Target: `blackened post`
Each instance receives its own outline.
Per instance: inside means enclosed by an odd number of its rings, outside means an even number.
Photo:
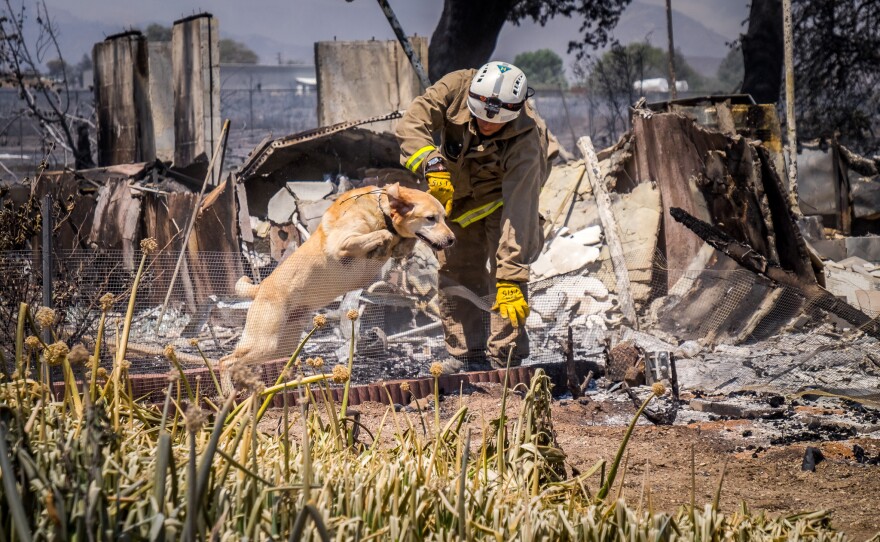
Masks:
[[[791,0],[783,0],[783,25],[784,47],[785,83],[786,123],[787,129],[788,159],[788,192],[790,208],[797,219],[803,216],[799,206],[798,194],[797,161],[797,141],[795,107],[795,79],[794,74],[792,4]]]
[[[52,289],[52,231],[53,227],[52,214],[52,197],[48,192],[43,198],[41,211],[42,217],[42,268],[43,294],[42,305],[48,308],[52,308],[53,304]],[[44,341],[51,342],[51,337],[50,330],[46,329],[44,332]]]
[[[424,68],[419,58],[416,54],[411,44],[394,13],[387,0],[377,0],[380,6],[391,26],[405,53],[409,59],[421,83],[423,89],[427,89],[430,85],[430,81]]]
[[[568,326],[568,333],[567,340],[565,344],[566,372],[567,386],[574,400],[584,396],[579,384],[575,365],[574,354],[574,350],[573,331],[571,326]]]
[[[675,74],[674,51],[673,30],[672,17],[671,0],[666,0],[667,31],[668,33],[668,66],[670,78],[670,85],[671,99],[675,100],[677,97],[676,78]]]
[[[52,281],[53,275],[52,248],[53,217],[52,216],[52,198],[51,194],[47,192],[43,197],[41,210],[42,220],[42,288],[43,292],[42,306],[49,308],[53,308],[53,300]],[[43,340],[45,344],[49,344],[53,343],[51,330],[47,328],[42,330]],[[49,367],[48,374],[50,395],[53,394],[54,386],[53,368]]]

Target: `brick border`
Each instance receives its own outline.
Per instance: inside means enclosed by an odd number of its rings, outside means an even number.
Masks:
[[[355,406],[369,401],[387,404],[389,393],[394,403],[407,404],[412,398],[421,399],[433,395],[433,377],[421,377],[412,379],[395,380],[350,386],[349,406]],[[505,369],[450,374],[439,376],[440,394],[450,396],[459,393],[462,385],[480,383],[503,383]],[[164,400],[164,392],[168,384],[167,373],[132,374],[129,378],[134,399],[158,404]],[[543,369],[551,379],[556,390],[566,391],[567,374],[565,364],[561,362],[539,364],[510,368],[509,387],[521,384],[528,386],[537,368]],[[184,374],[191,387],[195,388],[197,378],[199,388],[204,393],[212,394],[216,391],[207,368],[185,369]],[[260,365],[262,381],[273,385],[285,362],[285,358]],[[590,369],[595,374],[600,374],[599,366],[590,362],[579,362],[574,365],[577,376],[581,381]],[[289,391],[275,395],[272,406],[281,407],[284,401],[283,395],[287,395],[289,406],[296,404],[298,391]],[[343,386],[335,385],[330,388],[335,401],[342,401]],[[62,396],[65,385],[63,381],[54,383],[55,396]],[[401,389],[403,383],[409,384],[410,391],[405,398]],[[78,381],[77,385],[81,387],[83,382]],[[315,400],[322,399],[319,393]]]

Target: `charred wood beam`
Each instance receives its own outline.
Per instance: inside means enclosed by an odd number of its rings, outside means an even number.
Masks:
[[[612,205],[591,139],[585,136],[578,140],[577,145],[584,157],[587,176],[592,188],[604,234],[611,258],[612,264],[616,279],[616,290],[624,316],[634,329],[639,330],[639,324],[631,291],[628,270],[619,234],[618,225],[612,209]]]
[[[839,299],[813,281],[806,280],[778,266],[770,264],[765,257],[746,244],[734,239],[718,228],[695,217],[680,208],[672,207],[670,211],[670,215],[715,249],[723,253],[748,270],[780,285],[797,289],[807,300],[807,310],[820,309],[835,315],[875,338],[880,339],[880,320],[872,318],[845,302]]]
[[[679,401],[675,396],[665,408],[645,408],[642,413],[645,418],[655,425],[673,425],[677,416],[679,408]],[[623,383],[623,388],[637,410],[640,408],[643,401],[626,383]]]
[[[837,146],[840,153],[849,168],[861,175],[870,177],[880,175],[880,156],[876,156],[872,158],[867,158],[859,155],[842,145],[838,144]]]

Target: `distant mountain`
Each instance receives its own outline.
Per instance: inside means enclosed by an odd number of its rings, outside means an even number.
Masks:
[[[511,61],[518,53],[544,48],[549,48],[562,55],[568,68],[575,62],[575,55],[566,54],[568,42],[578,38],[581,20],[577,18],[558,18],[551,21],[543,28],[533,24],[524,24],[520,26],[506,25],[503,29],[493,56],[501,60]],[[734,39],[737,35],[725,36],[713,30],[689,15],[673,9],[673,27],[675,47],[688,58],[695,58],[694,68],[704,75],[714,76],[718,66],[728,50],[726,43]],[[636,0],[626,9],[611,36],[622,44],[647,41],[655,46],[666,50],[667,44],[665,7],[653,4],[653,0],[640,1]],[[722,0],[726,6],[723,11],[728,12],[736,8],[739,15],[727,15],[738,19],[747,14],[746,2]],[[673,4],[692,12],[691,3],[676,0]],[[704,0],[706,4],[717,4],[719,0]],[[732,31],[737,25],[728,25]]]
[[[740,34],[745,32],[746,28],[742,25],[747,19],[749,11],[749,0],[672,0],[671,4],[674,10],[684,14],[698,21],[703,25],[730,40],[735,39]],[[665,10],[665,0],[637,0],[641,3],[648,4]]]
[[[647,40],[656,47],[667,48],[667,28],[665,8],[643,2],[635,2],[625,11],[614,31],[614,37],[624,44]],[[695,56],[723,58],[727,54],[728,48],[725,44],[732,40],[716,32],[690,16],[673,9],[673,35],[675,47],[687,56]]]
[[[236,0],[212,0],[210,9],[220,18],[221,35],[245,43],[257,53],[262,64],[276,64],[280,53],[282,61],[313,63],[314,40],[349,39],[389,39],[392,33],[377,6],[362,1],[350,4],[324,0],[262,0],[273,7],[242,11]],[[60,39],[66,60],[76,64],[85,53],[90,55],[94,43],[131,27],[106,21],[128,21],[142,29],[154,20],[169,26],[175,18],[192,10],[189,0],[180,0],[171,4],[160,1],[153,10],[134,0],[80,0],[83,9],[71,10],[68,0],[48,0],[50,12],[61,31]],[[700,71],[711,71],[727,53],[726,42],[735,38],[748,11],[746,0],[673,0],[675,45],[688,57],[703,57],[693,66]],[[568,42],[578,38],[581,21],[577,18],[556,18],[543,27],[525,20],[520,26],[505,24],[493,56],[500,60],[512,60],[519,53],[548,47],[562,55],[569,68],[575,56],[566,54]],[[666,26],[664,0],[635,0],[625,11],[612,35],[623,44],[648,40],[655,46],[666,48]],[[437,0],[409,0],[394,2],[398,16],[408,33],[431,34],[440,10]]]

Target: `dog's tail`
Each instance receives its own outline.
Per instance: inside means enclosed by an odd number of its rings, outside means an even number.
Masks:
[[[250,278],[246,276],[243,276],[235,283],[234,290],[237,296],[251,299],[255,298],[260,287],[260,285],[255,285]]]

